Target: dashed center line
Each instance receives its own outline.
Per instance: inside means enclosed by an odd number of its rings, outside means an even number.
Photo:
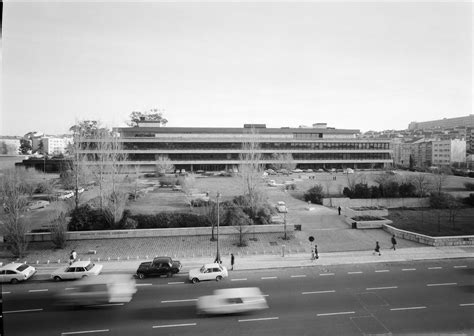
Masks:
[[[366,288],[366,290],[378,290],[391,289],[395,289],[399,287],[397,286],[388,286],[386,287],[378,287]]]
[[[12,292],[2,292],[2,294],[10,294]]]
[[[433,270],[441,269],[444,267],[428,267],[428,269]]]
[[[197,301],[197,299],[183,299],[181,300],[169,300],[161,301],[161,303],[171,303],[184,302],[188,302]]]
[[[49,290],[47,289],[32,289],[28,290],[28,292],[45,292]]]
[[[437,286],[446,286],[453,285],[457,285],[457,283],[438,283],[434,284],[427,284],[428,287]]]
[[[352,272],[348,272],[347,274],[361,274],[364,272],[360,271],[356,271]]]
[[[94,307],[100,307],[115,306],[122,306],[125,304],[123,303],[109,303],[107,304],[102,304],[94,305]]]
[[[459,304],[459,306],[474,306],[474,303],[465,303],[463,304]]]
[[[323,273],[318,275],[322,276],[332,276],[335,274],[333,273]]]
[[[277,277],[275,276],[271,276],[269,277],[261,277],[262,280],[269,279],[277,279]]]
[[[417,306],[413,307],[409,307],[399,308],[395,308],[389,309],[392,311],[396,311],[409,310],[413,310],[424,309],[427,307],[425,306]]]
[[[377,273],[390,272],[390,270],[376,270],[375,272]]]
[[[456,266],[452,266],[455,268],[467,268],[467,266],[465,265],[460,265]]]
[[[10,313],[17,313],[32,312],[43,311],[42,307],[37,309],[32,309],[20,310],[6,311],[2,312],[5,314]]]
[[[334,290],[328,290],[324,291],[318,291],[306,292],[302,292],[302,295],[313,294],[331,293],[333,293],[336,291]]]
[[[250,319],[246,319],[238,320],[238,322],[246,322],[261,321],[272,320],[276,320],[280,318],[278,317],[270,317],[266,318],[260,318]]]
[[[295,278],[306,277],[306,275],[291,275],[291,278]]]
[[[65,288],[65,290],[73,290],[77,288],[75,288]]]
[[[168,282],[169,285],[182,284],[184,284],[184,282]]]
[[[405,269],[402,269],[402,271],[414,271],[417,269],[415,268],[409,268]]]
[[[186,323],[184,324],[180,324],[164,325],[160,325],[154,326],[151,328],[162,328],[177,327],[194,326],[196,326],[196,323]]]
[[[317,314],[317,316],[323,316],[340,315],[353,314],[356,312],[352,311],[348,311],[346,312],[341,312],[331,313],[327,313]]]
[[[245,281],[248,279],[246,278],[240,278],[236,279],[231,279],[231,281]]]
[[[137,287],[142,286],[150,286],[153,284],[151,283],[142,283],[140,284],[136,284]]]
[[[77,334],[94,333],[105,332],[109,332],[109,329],[104,329],[100,330],[92,330],[84,331],[66,332],[62,332],[61,335],[73,335]]]

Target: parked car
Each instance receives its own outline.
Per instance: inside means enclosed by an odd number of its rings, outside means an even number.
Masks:
[[[150,276],[158,276],[165,275],[171,277],[182,269],[182,265],[180,261],[173,260],[169,257],[157,257],[152,260],[154,261],[146,262],[142,262],[139,266],[136,272],[137,277],[141,279]]]
[[[197,283],[201,281],[210,280],[214,280],[219,281],[228,276],[228,271],[225,267],[217,263],[213,263],[209,264],[205,264],[199,269],[193,269],[189,271],[189,280],[194,283]]]
[[[43,208],[44,208],[50,204],[50,202],[45,200],[40,200],[36,201],[28,202],[26,210],[29,211],[38,209]]]
[[[137,290],[136,287],[136,281],[132,276],[125,274],[114,274],[112,275],[100,275],[80,280],[74,286],[74,287],[67,291],[62,290],[57,292],[55,296],[55,303],[59,305],[72,306],[85,306],[111,304],[122,304],[130,302]]]
[[[59,195],[58,194],[58,199],[63,200],[68,199],[72,197],[74,197],[74,192],[70,191],[63,193]]]
[[[65,280],[78,279],[84,278],[88,276],[94,276],[99,275],[104,265],[95,264],[90,261],[77,261],[66,267],[57,268],[51,275],[51,278],[57,281]]]
[[[181,185],[174,185],[172,188],[173,191],[181,191],[183,190]]]
[[[269,308],[264,295],[258,287],[249,287],[247,288],[230,288],[215,290],[212,295],[204,296],[198,298],[196,307],[198,314],[226,314],[241,313],[261,310]]]
[[[276,206],[277,211],[280,213],[287,213],[288,211],[288,210],[284,201],[278,201],[277,205]]]
[[[18,263],[10,263],[0,267],[0,282],[5,283],[10,283],[14,284],[19,282],[24,281],[32,277],[36,272],[35,268],[26,264]]]
[[[292,172],[295,173],[303,173],[303,170],[299,169],[293,169]]]

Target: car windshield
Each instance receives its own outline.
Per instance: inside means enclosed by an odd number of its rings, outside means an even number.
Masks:
[[[85,267],[86,271],[87,271],[91,270],[94,266],[94,264],[90,263],[92,264],[90,264]]]
[[[202,266],[200,270],[201,273],[204,273],[205,272],[207,268],[204,266]]]
[[[29,266],[25,264],[20,265],[17,269],[17,271],[21,272],[28,268]]]

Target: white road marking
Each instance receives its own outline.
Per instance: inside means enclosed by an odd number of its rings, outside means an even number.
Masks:
[[[166,325],[162,325],[154,326],[151,328],[160,328],[177,327],[194,326],[196,326],[196,323],[187,323],[185,324],[180,324]]]
[[[168,282],[169,285],[182,284],[184,284],[184,282]]]
[[[137,288],[139,286],[150,286],[153,284],[151,283],[142,283],[140,284],[136,284]]]
[[[295,278],[306,277],[306,275],[291,275],[292,278]]]
[[[415,268],[410,268],[406,269],[402,269],[402,271],[414,271],[417,269]]]
[[[474,306],[474,303],[466,303],[464,304],[460,304],[460,306]]]
[[[30,289],[29,292],[44,292],[48,291],[48,289]]]
[[[348,272],[348,274],[361,274],[364,272],[360,271],[356,271],[352,272]]]
[[[161,301],[161,303],[170,303],[185,302],[197,301],[197,299],[184,299],[180,300],[169,300]]]
[[[338,315],[353,314],[356,312],[352,311],[347,311],[349,312],[341,312],[331,313],[327,313],[317,314],[317,316],[325,316]]]
[[[111,306],[122,306],[125,304],[123,303],[107,303],[109,304],[104,304],[94,305],[94,307]]]
[[[322,276],[332,276],[335,274],[333,273],[325,273],[321,274],[318,275]]]
[[[2,294],[10,294],[12,292],[2,292]]]
[[[75,288],[65,288],[65,290],[73,290],[77,288]]]
[[[389,286],[387,287],[380,287],[366,288],[366,290],[378,290],[391,289],[395,289],[399,287],[397,286]]]
[[[379,273],[386,272],[390,272],[390,270],[377,270],[374,272]]]
[[[458,266],[454,266],[454,268],[467,268],[467,266],[465,265],[460,265]]]
[[[306,292],[302,292],[302,295],[313,294],[331,293],[333,293],[336,291],[334,290],[329,290],[325,291],[318,291]]]
[[[389,310],[394,311],[411,310],[424,309],[427,307],[425,306],[414,306],[416,307],[412,307],[398,308],[393,308]]]
[[[442,269],[442,267],[428,267],[428,269],[433,270],[438,269]]]
[[[248,279],[246,278],[241,278],[237,279],[231,279],[231,281],[245,281]]]
[[[2,312],[5,314],[10,313],[15,313],[32,312],[41,311],[44,309],[40,308],[38,309],[34,309],[18,310],[10,311],[6,311]]]
[[[73,335],[77,334],[94,333],[105,332],[109,332],[109,329],[104,329],[100,330],[91,330],[85,331],[67,332],[62,332],[61,335]]]
[[[261,277],[262,280],[267,279],[277,279],[277,277],[276,276],[272,276],[270,277]]]
[[[280,318],[278,317],[270,317],[266,318],[260,318],[250,319],[246,319],[238,320],[238,322],[246,322],[259,321],[272,320],[276,320]]]
[[[457,285],[457,283],[439,283],[435,284],[427,284],[428,287],[435,286],[444,286],[453,285]]]

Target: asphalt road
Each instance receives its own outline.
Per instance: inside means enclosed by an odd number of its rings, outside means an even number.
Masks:
[[[55,307],[53,298],[54,291],[63,291],[75,286],[73,282],[32,281],[24,284],[3,286],[4,335],[206,335],[335,335],[452,333],[474,334],[474,259],[453,260],[381,264],[373,264],[264,270],[258,271],[234,271],[225,281],[190,284],[184,274],[169,278],[157,278],[137,280],[138,291],[129,305],[92,307],[76,310]],[[194,305],[197,297],[210,294],[215,288],[248,287],[258,286],[266,296],[270,309],[251,314],[210,317],[197,316]]]

